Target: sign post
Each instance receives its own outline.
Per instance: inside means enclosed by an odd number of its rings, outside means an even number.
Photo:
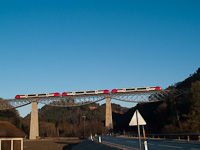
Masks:
[[[146,123],[142,116],[141,115],[138,110],[136,110],[129,124],[129,126],[137,126],[138,128],[138,132],[139,140],[140,150],[141,150],[141,142],[140,131],[140,127],[138,126],[143,125],[143,134],[144,132],[145,133],[144,130],[144,125],[146,125]],[[145,134],[144,135],[144,139],[145,138]],[[146,150],[146,148],[144,149]]]
[[[145,131],[144,126],[142,126],[143,128],[143,132],[144,140],[144,144],[145,150],[148,150],[147,143],[146,139],[145,141],[146,136],[145,135]]]
[[[138,130],[139,141],[140,149],[141,150],[141,143],[140,130],[138,118],[138,110],[136,110],[136,117]]]

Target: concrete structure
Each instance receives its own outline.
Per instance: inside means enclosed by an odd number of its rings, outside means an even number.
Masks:
[[[23,150],[23,138],[27,135],[22,131],[17,128],[17,127],[12,124],[8,122],[0,121],[0,150]]]
[[[34,101],[30,104],[32,104],[31,116],[30,125],[30,134],[29,139],[37,139],[35,138],[39,137],[39,133],[38,118],[38,110],[37,103],[38,102]]]
[[[38,136],[39,138],[39,132],[38,117],[38,110],[37,103],[38,102],[34,101],[30,104],[32,104],[31,116],[30,125],[30,134],[29,139],[37,139]],[[111,98],[106,98],[106,116],[105,121],[106,121],[105,125],[108,130],[109,131],[113,130],[112,112],[111,103]]]
[[[106,114],[105,123],[106,121],[105,125],[108,130],[109,131],[113,130],[113,126],[112,115],[111,100],[111,98],[106,98]]]
[[[31,116],[30,125],[30,132],[29,139],[34,140],[32,139],[37,139],[38,136],[39,138],[39,132],[38,117],[38,110],[37,103],[38,102],[34,101],[30,104],[32,104]],[[111,98],[106,98],[106,114],[105,123],[106,121],[105,125],[108,130],[108,131],[112,131],[113,129],[112,113],[111,102]]]

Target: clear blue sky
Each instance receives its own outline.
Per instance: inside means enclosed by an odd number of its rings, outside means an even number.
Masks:
[[[59,92],[70,91],[100,89],[107,89],[111,90],[115,88],[150,86],[158,85],[164,88],[175,83],[183,80],[196,71],[200,66],[200,0],[158,0],[150,1],[145,0],[141,1],[127,0],[81,0],[42,0],[20,0],[16,1],[12,0],[2,0],[0,4],[0,97],[5,99],[14,98],[16,94]],[[30,112],[29,108],[24,107],[19,110],[21,114]]]

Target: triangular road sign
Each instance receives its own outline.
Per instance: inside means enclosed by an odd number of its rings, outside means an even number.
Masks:
[[[137,126],[137,118],[138,118],[138,123],[139,125],[146,125],[146,123],[145,121],[137,109],[135,112],[129,124],[129,126]],[[136,114],[137,113],[137,114]],[[137,115],[137,116],[136,116]]]

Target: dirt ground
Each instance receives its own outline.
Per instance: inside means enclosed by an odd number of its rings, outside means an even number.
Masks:
[[[31,140],[24,140],[24,150],[70,150],[72,146],[73,146],[81,142],[83,142],[77,138],[50,138],[48,139]]]

